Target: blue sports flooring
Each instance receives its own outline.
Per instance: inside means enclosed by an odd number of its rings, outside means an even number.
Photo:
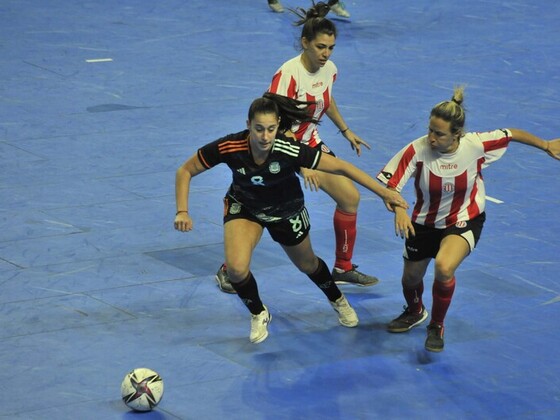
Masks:
[[[504,157],[484,172],[489,197],[487,222],[478,248],[459,269],[456,292],[446,320],[446,350],[438,355],[424,351],[425,327],[402,334],[387,334],[385,324],[403,310],[400,284],[402,241],[394,235],[392,217],[377,198],[364,190],[354,259],[362,271],[381,277],[381,283],[371,288],[343,287],[362,321],[357,329],[342,328],[326,299],[265,234],[254,256],[253,269],[264,301],[273,315],[269,339],[258,345],[249,344],[249,314],[237,297],[219,292],[213,277],[223,258],[221,200],[231,177],[221,166],[194,179],[190,206],[196,229],[186,235],[173,230],[175,169],[204,143],[244,128],[249,102],[263,93],[279,64],[296,55],[300,29],[292,26],[293,14],[272,14],[264,0],[117,1],[3,0],[0,4],[0,233],[0,418],[19,419],[553,419],[560,418],[560,333],[559,163],[535,149],[513,144]],[[334,95],[349,126],[373,146],[358,159],[327,118],[321,128],[322,137],[339,154],[373,175],[406,143],[425,133],[430,107],[450,97],[454,85],[466,84],[467,126],[473,132],[505,127],[524,128],[546,139],[560,137],[560,3],[556,0],[346,1],[351,20],[335,18],[340,33],[332,59],[340,69]],[[157,370],[166,382],[163,400],[153,413],[131,413],[119,398],[123,375],[136,366]],[[323,193],[307,193],[315,251],[331,265],[334,259],[333,202]],[[426,305],[431,306],[431,267],[426,278]],[[283,0],[284,6],[309,6],[310,0]]]

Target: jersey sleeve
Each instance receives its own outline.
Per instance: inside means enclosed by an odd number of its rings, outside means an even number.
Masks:
[[[510,131],[506,129],[493,130],[495,131],[476,133],[479,140],[482,144],[484,152],[484,161],[483,168],[501,158],[505,153],[512,139],[512,135]]]
[[[199,149],[198,148],[197,155],[203,166],[207,169],[209,169],[221,163],[220,159],[220,155],[218,149],[218,145],[219,141],[217,140],[207,144]]]
[[[275,141],[273,148],[274,152],[278,153],[290,162],[290,166],[297,172],[302,167],[312,169],[316,169],[321,158],[322,153],[320,148],[314,148],[288,137],[280,134]]]
[[[413,142],[402,149],[396,154],[391,159],[379,173],[377,179],[390,188],[392,188],[399,192],[403,189],[409,179],[415,175],[417,155]]]
[[[227,152],[235,151],[241,147],[245,147],[245,141],[241,146],[238,141],[246,136],[246,132],[239,132],[241,133],[230,134],[207,144],[197,150],[197,155],[203,166],[207,169],[209,169],[221,163],[227,163],[226,160]]]
[[[290,70],[286,66],[282,66],[274,75],[268,90],[271,94],[272,93],[288,97],[293,99],[297,99],[297,90],[298,90],[296,78]]]

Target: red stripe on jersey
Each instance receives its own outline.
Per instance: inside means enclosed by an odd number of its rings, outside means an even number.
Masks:
[[[442,178],[437,176],[430,172],[429,175],[429,187],[430,205],[426,216],[425,225],[429,227],[434,227],[439,208],[441,202],[442,188]]]
[[[469,219],[472,219],[480,214],[480,209],[476,201],[476,197],[478,194],[478,185],[475,180],[470,196],[469,205],[467,211],[469,215]],[[485,161],[485,157],[480,157],[477,162],[477,176],[482,180],[482,167]]]
[[[329,107],[330,105],[330,90],[328,89],[327,88],[323,94],[323,101],[324,105],[321,116],[323,114],[324,114]]]
[[[416,175],[414,184],[416,193],[416,203],[412,215],[412,221],[416,221],[417,217],[421,210],[424,203],[424,196],[422,191],[419,185],[422,173],[423,167],[423,162],[418,162],[416,168]]]
[[[446,218],[446,226],[450,226],[456,223],[458,218],[457,216],[464,201],[468,184],[468,177],[466,171],[461,174],[455,177],[454,182],[454,193],[450,209],[450,213]]]
[[[397,187],[405,174],[407,168],[416,153],[412,143],[404,152],[402,157],[399,162],[397,168],[395,172],[391,177],[388,182],[387,187],[393,188]],[[419,180],[419,176],[417,173],[416,179]],[[419,169],[421,170],[422,167],[420,163]],[[417,187],[417,191],[419,190]]]
[[[288,97],[293,99],[297,99],[296,82],[293,76],[291,76],[289,84],[286,92],[279,92],[279,87],[280,81],[282,77],[282,71],[278,71],[273,77],[269,90],[270,93],[280,94]]]
[[[488,141],[484,141],[483,143],[485,152],[489,152],[498,149],[507,147],[508,144],[510,140],[510,138],[506,136],[496,140]]]
[[[469,220],[471,220],[480,214],[480,209],[475,199],[476,196],[478,192],[478,187],[476,183],[475,183],[471,192],[469,203],[469,205],[467,209],[467,211],[469,215]]]

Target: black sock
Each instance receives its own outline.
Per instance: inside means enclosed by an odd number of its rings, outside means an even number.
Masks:
[[[238,296],[249,310],[252,314],[256,315],[261,313],[264,309],[263,304],[259,296],[257,284],[253,275],[250,271],[248,275],[242,282],[236,284],[232,282],[231,284],[237,293]]]
[[[309,274],[308,276],[321,290],[327,297],[331,302],[333,302],[340,298],[342,294],[340,290],[333,280],[331,273],[328,268],[324,261],[320,258],[318,258],[319,262],[319,266],[313,274]]]

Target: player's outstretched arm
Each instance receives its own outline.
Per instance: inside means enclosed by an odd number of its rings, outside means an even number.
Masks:
[[[408,209],[408,204],[404,198],[397,192],[386,188],[362,170],[347,161],[337,158],[327,154],[323,154],[319,163],[317,169],[326,172],[345,176],[366,188],[380,197],[383,201],[392,205]]]
[[[512,134],[512,140],[517,142],[541,149],[555,159],[560,160],[560,139],[555,139],[548,141],[544,140],[539,137],[532,134],[524,130],[518,129],[508,129]]]

